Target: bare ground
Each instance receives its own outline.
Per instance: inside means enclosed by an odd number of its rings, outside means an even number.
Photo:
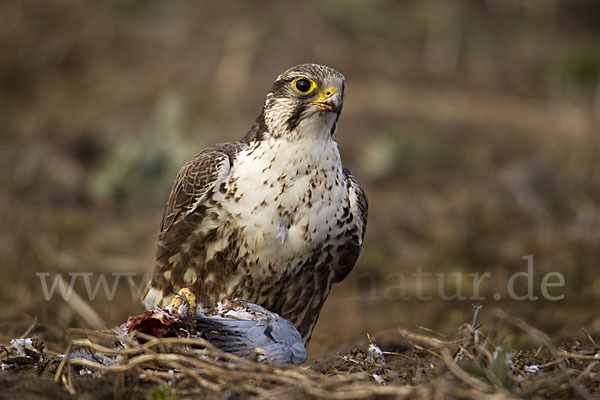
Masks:
[[[9,341],[26,333],[45,342],[44,363],[20,360],[0,374],[1,398],[83,397],[187,397],[197,392],[206,397],[249,397],[278,393],[293,397],[432,397],[479,398],[483,391],[498,397],[567,398],[598,398],[598,364],[588,357],[598,350],[581,328],[600,338],[600,281],[597,265],[600,255],[600,60],[597,3],[583,0],[514,1],[298,2],[285,6],[270,0],[261,8],[247,2],[179,2],[168,6],[156,1],[117,0],[106,2],[4,2],[0,4],[0,216],[0,340],[2,361],[15,356]],[[54,383],[58,359],[76,335],[72,329],[108,329],[142,310],[125,278],[109,300],[102,289],[93,300],[80,278],[69,302],[56,295],[46,300],[38,272],[69,279],[69,273],[92,273],[92,288],[101,274],[132,273],[135,287],[152,265],[155,238],[163,206],[177,168],[194,153],[215,142],[239,139],[251,124],[274,77],[288,66],[311,60],[329,65],[346,74],[347,97],[337,136],[344,162],[365,186],[371,202],[364,254],[348,279],[333,290],[326,303],[309,348],[311,369],[258,367],[239,360],[220,360],[214,370],[199,368],[198,375],[218,387],[205,388],[189,372],[182,372],[167,390],[159,359],[98,376],[71,374],[72,384]],[[461,362],[452,362],[464,340],[471,337],[472,300],[442,300],[437,280],[424,281],[423,291],[433,299],[417,300],[417,282],[411,278],[420,265],[424,272],[446,274],[445,294],[457,292],[450,273],[462,273],[464,295],[474,294],[467,274],[490,272],[493,276],[480,287],[484,308],[477,333],[485,345],[466,344]],[[506,284],[514,273],[525,271],[525,256],[534,255],[534,295],[541,296],[540,285],[546,273],[561,272],[566,284],[550,292],[562,300],[511,301]],[[364,362],[368,336],[385,351],[385,366]],[[510,373],[490,356],[498,345],[511,353],[514,369]],[[185,357],[180,345],[156,352]],[[540,365],[540,372],[527,377],[524,366]],[[197,368],[196,361],[183,359],[184,366]],[[526,323],[496,313],[498,308]],[[374,373],[381,375],[386,384],[375,383]],[[527,293],[522,280],[516,293]],[[399,287],[398,273],[407,280]]]

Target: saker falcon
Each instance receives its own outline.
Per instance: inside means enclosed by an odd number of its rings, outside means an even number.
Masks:
[[[328,67],[314,64],[303,64],[289,69],[278,76],[266,97],[262,112],[246,135],[238,142],[223,143],[207,148],[185,164],[178,173],[163,214],[153,275],[144,297],[145,307],[166,306],[177,291],[185,287],[191,287],[201,306],[212,307],[225,300],[240,299],[257,304],[289,320],[298,330],[307,346],[321,309],[333,283],[341,282],[352,269],[359,255],[366,227],[368,202],[365,193],[350,171],[343,167],[335,136],[344,93],[344,75]]]

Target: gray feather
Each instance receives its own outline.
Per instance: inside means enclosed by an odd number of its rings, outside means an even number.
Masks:
[[[300,364],[306,361],[307,353],[301,336],[296,328],[288,321],[256,304],[237,300],[245,305],[248,311],[252,313],[251,317],[256,319],[237,319],[244,317],[239,315],[233,317],[215,315],[211,316],[199,315],[195,317],[196,326],[211,343],[221,350],[242,356],[246,356],[254,353],[256,349],[260,349],[265,353],[258,356],[259,360],[280,364],[290,363],[295,364]]]

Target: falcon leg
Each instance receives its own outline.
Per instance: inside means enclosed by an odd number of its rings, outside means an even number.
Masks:
[[[181,288],[177,293],[170,302],[168,306],[176,309],[181,317],[192,317],[196,314],[197,304],[197,300],[195,295],[190,288]]]

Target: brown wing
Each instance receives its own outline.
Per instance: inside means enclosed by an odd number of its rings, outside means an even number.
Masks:
[[[348,169],[344,168],[343,171],[346,179],[349,195],[350,207],[346,222],[352,222],[347,225],[354,226],[345,233],[351,238],[338,248],[339,254],[339,268],[334,278],[334,282],[340,282],[348,275],[354,266],[360,254],[366,229],[368,214],[368,200],[365,192],[358,182]]]
[[[213,188],[216,183],[222,176],[227,174],[230,168],[232,162],[232,158],[237,152],[246,147],[246,145],[238,142],[233,143],[223,143],[207,148],[185,164],[180,170],[176,178],[164,211],[161,227],[161,233],[169,230],[173,225],[180,215],[188,213],[195,207],[201,204],[204,197],[209,190]]]
[[[181,253],[181,247],[187,240],[203,219],[207,208],[204,202],[208,193],[228,176],[235,154],[248,146],[243,143],[235,142],[219,144],[208,148],[198,154],[181,168],[177,175],[163,214],[160,232],[157,242],[156,262],[152,279],[144,295],[145,301],[149,307],[164,302],[164,298],[172,295],[173,283],[178,281],[184,271],[185,263],[172,264],[171,258]]]
[[[351,206],[355,215],[359,219],[360,231],[360,242],[362,243],[366,229],[368,214],[368,199],[364,190],[348,169],[344,168],[343,172],[348,182],[349,187]]]

